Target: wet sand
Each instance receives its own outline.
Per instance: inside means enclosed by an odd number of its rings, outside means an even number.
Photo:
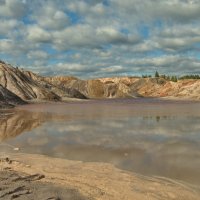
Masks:
[[[110,200],[166,200],[199,200],[200,194],[197,190],[183,183],[160,177],[147,177],[132,173],[127,172],[116,168],[113,165],[101,163],[87,163],[54,158],[38,155],[20,154],[10,154],[8,158],[1,161],[0,167],[1,171],[0,176],[0,180],[8,183],[5,190],[5,184],[1,185],[0,194],[3,198],[1,199],[9,199],[13,194],[16,199],[29,199],[29,195],[35,199],[81,199]]]

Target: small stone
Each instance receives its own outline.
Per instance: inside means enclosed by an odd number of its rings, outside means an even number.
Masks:
[[[15,151],[19,151],[21,149],[17,148],[12,149]]]
[[[6,162],[9,162],[10,160],[7,156],[5,159]]]
[[[12,161],[7,157],[6,156],[5,161],[6,163],[11,164],[12,164]]]

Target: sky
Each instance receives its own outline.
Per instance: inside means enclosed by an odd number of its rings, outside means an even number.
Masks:
[[[15,66],[30,70],[43,75],[68,75],[83,78],[118,76],[153,75],[156,70],[161,74],[175,75],[194,74],[200,74],[200,0],[72,0],[0,0],[0,59]]]

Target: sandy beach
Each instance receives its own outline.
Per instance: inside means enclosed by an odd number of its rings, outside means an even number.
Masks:
[[[183,183],[160,177],[148,177],[121,170],[116,168],[112,164],[98,163],[87,163],[62,159],[53,158],[40,155],[35,155],[15,153],[10,153],[7,158],[1,159],[0,168],[0,178],[1,182],[0,191],[0,199],[7,199],[75,199],[116,200],[164,200],[198,200],[200,195],[197,189]]]

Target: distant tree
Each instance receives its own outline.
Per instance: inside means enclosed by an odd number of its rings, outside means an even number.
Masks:
[[[149,75],[142,75],[142,78],[151,78],[153,76]]]
[[[180,80],[185,79],[200,79],[200,76],[198,75],[187,75],[183,76],[179,78]]]
[[[176,76],[172,76],[171,79],[171,81],[176,82],[177,82],[177,77]]]
[[[159,76],[159,74],[157,70],[155,73],[155,77],[158,78]]]
[[[161,78],[166,79],[166,75],[164,74],[165,75],[160,75]]]
[[[167,76],[167,80],[170,80],[170,76]]]
[[[142,78],[147,78],[147,75],[142,75]]]

